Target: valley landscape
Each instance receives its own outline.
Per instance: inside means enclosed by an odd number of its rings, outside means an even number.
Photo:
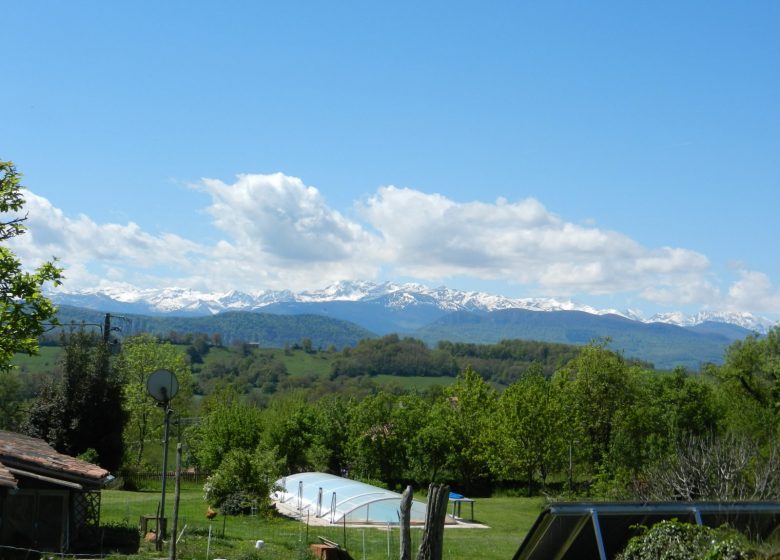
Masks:
[[[228,343],[235,341],[249,342],[264,347],[284,347],[308,337],[318,348],[353,346],[361,339],[393,333],[420,339],[432,347],[442,341],[488,344],[514,339],[581,345],[608,338],[608,347],[629,357],[651,363],[660,370],[683,367],[696,372],[705,363],[721,363],[726,348],[733,342],[754,333],[765,334],[773,325],[772,321],[745,313],[702,313],[689,317],[679,313],[655,316],[642,320],[636,313],[597,309],[567,301],[548,299],[514,299],[482,293],[465,292],[443,288],[431,289],[421,285],[404,285],[342,282],[319,291],[299,293],[287,291],[261,293],[253,296],[236,292],[213,294],[173,289],[127,293],[115,292],[53,293],[52,298],[60,304],[59,319],[64,324],[85,322],[99,325],[105,312],[127,317],[119,326],[128,335],[146,332],[162,335],[172,331],[209,334],[218,333]]]
[[[108,560],[332,560],[334,554],[356,560],[647,560],[777,560],[780,556],[780,261],[778,254],[780,191],[780,4],[771,0],[668,2],[301,2],[80,2],[10,2],[3,5],[0,161],[0,559],[102,558]]]

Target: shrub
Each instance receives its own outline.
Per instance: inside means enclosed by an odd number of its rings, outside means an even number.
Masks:
[[[654,525],[644,533],[632,538],[623,552],[618,556],[618,560],[740,560],[752,558],[746,538],[737,532],[725,528],[715,529],[709,527],[680,522],[676,520],[665,520]]]

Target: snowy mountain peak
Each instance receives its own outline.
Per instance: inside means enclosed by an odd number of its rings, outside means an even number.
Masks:
[[[743,328],[763,334],[773,327],[776,323],[768,319],[762,317],[758,317],[748,312],[724,312],[702,311],[692,315],[686,315],[680,312],[676,312],[657,314],[650,318],[647,322],[656,322],[672,324],[680,326],[694,326],[706,322],[726,323],[739,326]]]
[[[341,281],[319,290],[296,292],[285,290],[265,290],[250,294],[235,290],[219,293],[202,292],[186,288],[142,289],[126,286],[76,292],[53,291],[50,296],[57,303],[110,311],[119,310],[136,313],[202,315],[241,310],[261,311],[270,305],[290,303],[357,302],[380,304],[389,308],[400,310],[415,306],[431,306],[445,312],[460,311],[483,312],[511,309],[522,309],[534,311],[579,311],[596,315],[615,314],[634,321],[667,323],[682,326],[693,326],[709,321],[732,324],[761,333],[767,332],[775,323],[767,319],[744,312],[721,312],[703,311],[690,316],[677,312],[657,314],[646,320],[638,310],[599,309],[572,301],[549,298],[514,298],[474,291],[463,291],[442,286],[433,288],[413,283],[398,284],[390,282],[376,283],[365,281]]]

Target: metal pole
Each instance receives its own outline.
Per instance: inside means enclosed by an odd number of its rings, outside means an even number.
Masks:
[[[170,541],[169,560],[175,560],[176,554],[176,549],[178,525],[178,514],[180,497],[181,475],[182,444],[178,442],[176,452],[176,466],[175,493],[171,537]]]
[[[162,550],[162,544],[165,530],[165,501],[168,457],[168,445],[170,417],[173,412],[169,407],[168,402],[164,403],[165,415],[164,429],[163,448],[163,464],[161,497],[160,510],[160,516],[158,520],[156,547],[158,551]]]
[[[572,455],[572,447],[573,443],[570,439],[569,452],[569,457],[568,480],[568,486],[570,492],[572,490],[573,478]]]

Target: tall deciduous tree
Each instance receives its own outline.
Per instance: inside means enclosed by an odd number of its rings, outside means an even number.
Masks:
[[[449,424],[450,439],[455,445],[451,456],[450,465],[458,481],[467,489],[475,489],[489,478],[491,455],[493,451],[491,443],[495,439],[491,434],[495,425],[495,413],[498,401],[498,393],[483,378],[469,367],[459,377],[456,383],[449,388],[447,393],[452,414],[452,420]]]
[[[493,457],[493,469],[502,478],[510,480],[527,480],[529,496],[534,478],[538,475],[544,485],[547,475],[563,465],[570,437],[566,420],[562,410],[563,404],[557,393],[557,386],[544,378],[539,367],[535,369],[505,390],[499,401],[496,431],[496,453]]]
[[[720,372],[722,379],[737,390],[741,392],[764,408],[773,412],[776,420],[780,418],[780,327],[773,327],[765,337],[749,336],[744,340],[733,343],[727,351],[725,363]]]
[[[124,432],[125,448],[132,465],[138,466],[142,460],[146,443],[160,432],[164,419],[162,410],[147,392],[146,384],[149,374],[159,369],[164,369],[172,372],[176,375],[179,385],[179,391],[170,405],[179,416],[185,416],[189,409],[192,393],[192,375],[185,356],[169,343],[160,343],[152,335],[146,334],[126,339],[122,345],[122,350],[114,364],[114,371],[123,384],[123,408],[127,416],[127,421]]]
[[[622,357],[610,351],[602,344],[592,344],[583,348],[578,356],[567,365],[560,373],[566,380],[567,400],[573,414],[575,427],[584,439],[579,444],[589,451],[592,464],[600,466],[609,449],[616,415],[620,409],[631,406],[636,397],[634,378],[631,369]]]
[[[20,176],[12,162],[0,161],[0,369],[9,369],[12,356],[18,352],[35,353],[38,348],[38,337],[45,331],[44,323],[54,318],[56,309],[50,300],[43,295],[42,290],[44,285],[49,282],[58,286],[62,277],[61,270],[51,262],[44,262],[31,272],[25,271],[20,260],[5,244],[9,240],[24,233],[26,216],[22,214],[24,203]]]
[[[199,466],[206,471],[214,471],[219,467],[226,452],[235,449],[242,449],[252,453],[263,441],[263,421],[261,412],[258,408],[241,402],[239,396],[232,387],[222,387],[206,401],[205,410],[206,414],[201,423],[192,433],[192,443],[195,458]]]
[[[406,466],[404,439],[405,435],[402,423],[398,422],[398,399],[385,391],[364,399],[353,408],[352,413],[348,448],[351,461],[357,474],[362,477],[380,479],[392,485],[399,480]]]

